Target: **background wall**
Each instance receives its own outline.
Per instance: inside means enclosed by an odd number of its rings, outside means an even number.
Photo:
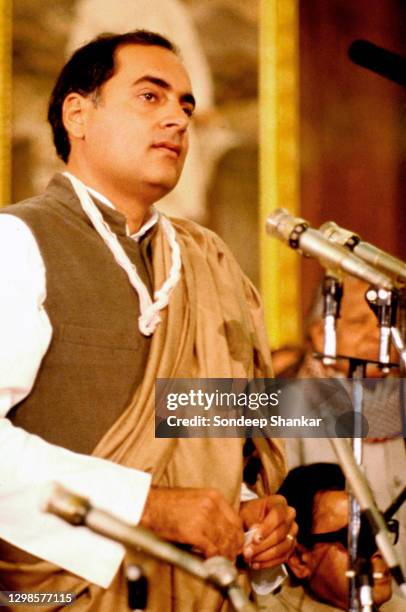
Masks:
[[[300,2],[300,39],[301,61],[300,67],[301,165],[301,214],[317,228],[324,221],[333,220],[344,227],[358,232],[364,240],[370,241],[406,260],[406,242],[404,238],[406,207],[406,89],[351,63],[346,53],[353,40],[362,38],[406,56],[406,5],[403,0],[359,0],[355,2],[339,0],[311,0]],[[303,309],[307,307],[316,280],[320,275],[320,266],[308,261],[302,262]]]
[[[316,227],[328,219],[361,233],[362,237],[406,259],[405,226],[406,94],[400,87],[352,64],[347,57],[348,46],[355,38],[365,38],[406,56],[405,40],[406,8],[404,0],[329,0],[303,0],[299,2],[300,28],[300,160],[301,214]],[[258,33],[260,25],[260,3],[256,0],[179,0],[191,18],[210,69],[213,86],[213,105],[198,117],[198,124],[224,136],[205,186],[204,213],[196,211],[196,216],[224,237],[251,278],[257,283],[259,277],[258,222]],[[47,100],[57,73],[66,58],[66,49],[78,11],[79,0],[56,0],[50,4],[34,0],[13,0],[13,201],[27,197],[43,189],[54,170],[60,168],[53,151],[49,129],[45,122]],[[306,310],[321,272],[319,264],[302,260],[300,310]],[[150,9],[165,12],[166,0],[150,0]],[[132,0],[115,0],[115,11],[120,12],[120,3],[130,4]],[[203,142],[210,142],[210,136],[203,136]]]

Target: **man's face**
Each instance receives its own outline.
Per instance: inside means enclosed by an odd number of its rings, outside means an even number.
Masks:
[[[377,360],[379,347],[379,331],[377,319],[365,300],[365,295],[369,285],[359,280],[347,277],[343,283],[344,293],[341,305],[341,312],[340,317],[337,321],[337,353],[343,355],[370,360]],[[323,352],[323,322],[315,324],[311,332],[314,347],[318,352]],[[333,368],[348,375],[348,362],[343,360],[338,360]],[[369,365],[367,369],[367,377],[380,377],[382,373],[377,366]]]
[[[103,184],[108,179],[113,188],[124,190],[127,194],[155,200],[161,198],[175,186],[180,176],[188,148],[188,138],[187,131],[194,105],[189,78],[179,58],[169,50],[156,46],[126,45],[117,49],[115,56],[115,73],[102,87],[97,97],[90,95],[83,101],[84,109],[81,118],[83,125],[83,136],[76,140],[71,138],[72,147],[71,158],[74,162],[78,160],[87,177],[95,178],[98,184]]]
[[[307,550],[303,555],[309,570],[307,582],[309,588],[316,598],[343,609],[347,609],[348,585],[348,580],[345,575],[348,568],[348,553],[342,544],[338,543],[316,543],[311,550]],[[337,531],[348,524],[348,494],[343,491],[322,491],[315,496],[313,511],[313,534]],[[374,603],[378,606],[391,598],[391,581],[388,569],[379,552],[372,556],[373,572],[379,572],[384,577],[375,579],[373,590]]]

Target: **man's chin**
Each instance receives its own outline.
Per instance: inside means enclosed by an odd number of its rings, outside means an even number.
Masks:
[[[391,581],[390,577],[386,578],[377,581],[374,585],[373,590],[373,600],[376,606],[380,606],[386,602],[391,598],[392,594],[392,590]]]
[[[175,188],[179,180],[180,176],[177,174],[172,177],[164,176],[166,177],[158,177],[148,180],[148,187],[149,191],[153,194],[155,201],[159,200],[163,198]]]

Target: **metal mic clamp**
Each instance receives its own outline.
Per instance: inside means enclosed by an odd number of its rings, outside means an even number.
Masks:
[[[322,293],[324,300],[323,308],[324,328],[324,346],[323,351],[324,355],[322,359],[324,365],[328,366],[335,364],[337,352],[336,343],[336,321],[340,314],[340,308],[343,292],[343,286],[341,281],[337,277],[327,273],[323,281]]]
[[[356,565],[356,579],[359,596],[360,612],[373,612],[373,601],[372,578],[372,568],[370,559],[367,559],[360,557]]]
[[[213,584],[227,595],[236,611],[242,611],[247,610],[245,597],[241,597],[242,593],[237,583],[238,573],[235,567],[229,560],[219,556],[215,556],[204,561],[203,563],[207,573],[207,579]]]
[[[297,218],[297,224],[293,228],[290,234],[289,239],[289,246],[294,249],[300,249],[300,238],[304,232],[308,230],[309,224],[305,221],[303,219]]]
[[[128,594],[128,606],[129,610],[140,612],[147,609],[148,597],[148,583],[147,578],[144,574],[141,567],[135,564],[130,564],[126,567],[126,571]]]
[[[377,317],[380,330],[379,353],[378,359],[382,372],[386,374],[389,372],[390,353],[391,329],[396,326],[398,299],[398,292],[394,290],[390,291],[383,289],[377,290],[371,287],[366,293],[366,300]]]

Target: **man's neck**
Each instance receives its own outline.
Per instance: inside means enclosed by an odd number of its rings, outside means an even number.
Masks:
[[[127,193],[123,186],[116,187],[108,181],[95,177],[89,172],[84,171],[72,163],[68,163],[66,170],[72,174],[86,185],[102,195],[112,203],[115,209],[122,213],[125,217],[130,234],[136,233],[149,218],[153,201],[148,200],[144,200],[131,193]]]

